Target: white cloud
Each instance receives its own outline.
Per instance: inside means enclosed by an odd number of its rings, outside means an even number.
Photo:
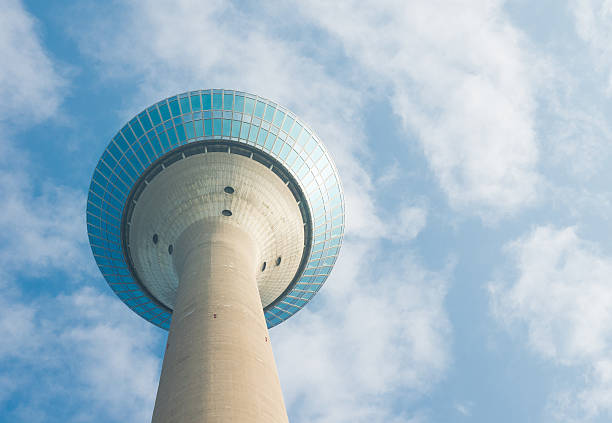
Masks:
[[[438,2],[424,1],[414,2],[374,1],[370,3],[348,1],[344,2],[306,2],[301,7],[312,19],[337,37],[344,45],[349,55],[366,67],[369,77],[365,83],[391,85],[394,110],[418,136],[430,165],[454,207],[490,218],[515,212],[535,201],[540,181],[536,169],[538,150],[533,127],[534,97],[528,63],[531,59],[525,50],[520,32],[511,25],[502,8],[504,2]]]
[[[4,0],[2,6],[2,12],[0,16],[0,51],[2,51],[2,64],[0,68],[0,96],[2,100],[0,104],[0,123],[7,121],[23,123],[43,120],[55,114],[63,97],[61,90],[66,84],[63,77],[59,75],[55,65],[41,44],[36,21],[24,8],[20,0]]]
[[[497,318],[511,326],[526,327],[529,347],[538,354],[564,366],[575,366],[585,372],[585,383],[582,388],[565,390],[551,399],[550,411],[561,421],[585,421],[603,415],[612,416],[612,372],[609,358],[612,353],[612,292],[610,285],[612,274],[612,257],[603,255],[595,245],[580,238],[573,227],[559,229],[548,226],[534,228],[530,234],[511,243],[506,247],[516,266],[516,281],[495,283],[490,286],[493,313]]]
[[[15,407],[10,416],[11,421],[80,421],[148,421],[151,416],[157,383],[159,360],[152,347],[159,342],[161,332],[135,315],[113,296],[102,294],[91,288],[85,288],[68,295],[44,299],[36,298],[29,303],[17,296],[0,300],[0,327],[9,338],[4,338],[0,352],[0,369],[4,375],[0,382],[0,387],[5,384],[4,376],[11,381],[9,390],[0,395],[0,402],[10,399]],[[54,411],[56,401],[61,401],[66,408],[61,414]]]
[[[444,307],[447,286],[446,275],[425,271],[410,254],[400,253],[391,257],[381,257],[378,246],[371,242],[354,242],[348,241],[344,247],[348,253],[341,257],[333,274],[320,294],[316,308],[307,308],[272,332],[275,353],[289,410],[296,421],[322,422],[377,422],[390,421],[393,416],[404,416],[399,421],[421,420],[410,414],[416,412],[415,400],[431,390],[444,374],[449,364],[449,341],[450,327]],[[395,401],[402,404],[399,408],[391,406]]]
[[[598,70],[608,74],[608,81],[607,94],[612,95],[612,1],[608,0],[572,0],[570,8],[574,15],[577,33],[588,45]]]

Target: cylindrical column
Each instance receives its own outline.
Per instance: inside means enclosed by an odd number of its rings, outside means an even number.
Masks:
[[[214,223],[198,222],[186,229],[174,245],[173,260],[179,283],[153,416],[152,423],[227,423],[231,422],[268,423],[287,423],[288,421],[269,336],[255,279],[257,252],[256,246],[245,232],[227,223]]]

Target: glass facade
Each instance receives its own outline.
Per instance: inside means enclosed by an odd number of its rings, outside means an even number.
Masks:
[[[88,235],[95,259],[104,277],[120,299],[142,317],[165,329],[169,329],[171,314],[151,298],[131,276],[122,249],[120,229],[123,209],[131,189],[140,176],[152,163],[174,149],[187,143],[226,140],[247,144],[279,160],[295,179],[306,197],[312,221],[312,242],[306,266],[295,285],[271,306],[265,309],[265,317],[269,328],[281,323],[299,310],[315,295],[327,278],[337,258],[344,231],[344,202],[342,189],[336,169],[327,150],[312,130],[289,111],[271,101],[251,94],[230,90],[205,90],[181,94],[164,100],[146,109],[129,121],[113,138],[104,152],[93,174],[88,197],[87,214]]]

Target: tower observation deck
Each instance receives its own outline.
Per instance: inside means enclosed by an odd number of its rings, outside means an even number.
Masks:
[[[94,170],[88,197],[87,222],[89,239],[96,262],[110,287],[127,306],[150,322],[169,332],[152,422],[157,423],[218,422],[254,422],[271,423],[288,421],[269,337],[268,329],[288,319],[308,303],[326,280],[338,256],[344,229],[344,201],[339,176],[328,152],[314,132],[290,111],[262,97],[231,90],[204,90],[181,94],[164,100],[142,111],[125,125],[110,142]]]

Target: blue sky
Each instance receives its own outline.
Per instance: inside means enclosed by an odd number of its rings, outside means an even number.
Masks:
[[[0,306],[0,422],[150,422],[166,333],[139,318],[115,298],[95,266],[87,242],[84,212],[89,179],[99,156],[114,133],[137,112],[164,97],[195,89],[228,88],[257,93],[287,106],[316,130],[336,160],[346,193],[347,231],[342,254],[328,282],[307,308],[270,332],[291,422],[340,423],[353,422],[431,423],[436,422],[609,422],[612,418],[612,221],[612,166],[612,2],[608,0],[540,1],[339,1],[335,2],[115,1],[48,2],[3,0],[0,16]]]

